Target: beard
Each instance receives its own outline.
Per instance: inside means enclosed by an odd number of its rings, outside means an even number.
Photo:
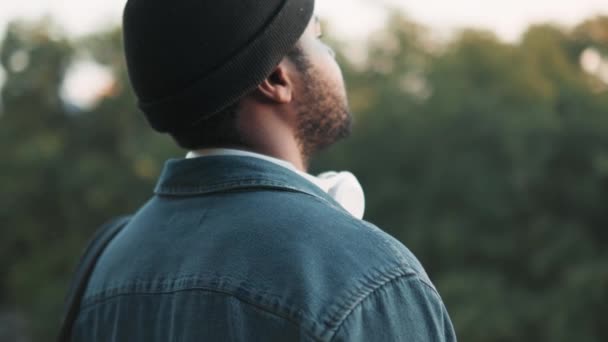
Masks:
[[[305,87],[297,105],[297,130],[296,135],[304,160],[308,161],[313,155],[340,140],[349,136],[352,129],[352,118],[344,92],[326,79],[310,65],[307,69],[302,71],[302,77]]]

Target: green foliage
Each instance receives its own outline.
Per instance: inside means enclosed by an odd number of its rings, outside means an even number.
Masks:
[[[95,229],[110,217],[132,212],[149,196],[164,159],[176,153],[176,149],[165,139],[152,133],[146,128],[143,117],[136,112],[135,101],[127,86],[125,68],[122,61],[120,35],[118,31],[106,33],[76,43],[54,37],[50,22],[33,24],[15,23],[9,26],[2,48],[2,63],[8,76],[2,93],[3,110],[0,119],[0,152],[3,156],[0,178],[3,190],[0,194],[0,220],[2,227],[0,235],[0,311],[17,311],[30,320],[31,335],[41,341],[47,341],[58,325],[67,282],[84,245]],[[117,75],[117,82],[100,104],[91,110],[77,111],[65,104],[60,95],[63,78],[70,64],[79,58],[81,49],[92,52]]]
[[[492,33],[466,30],[441,48],[425,40],[428,34],[401,19],[392,21],[387,31],[400,37],[399,51],[384,52],[383,45],[372,46],[366,64],[356,70],[346,69],[351,95],[364,97],[351,99],[358,124],[351,140],[332,149],[317,162],[316,169],[335,168],[351,169],[360,179],[368,197],[367,218],[400,239],[420,258],[438,287],[452,316],[460,339],[467,341],[602,341],[608,338],[602,315],[608,308],[608,254],[604,247],[608,241],[605,204],[608,200],[608,176],[606,169],[608,146],[608,96],[606,84],[582,70],[579,60],[582,51],[588,47],[607,52],[608,20],[604,17],[588,21],[569,32],[547,24],[531,27],[517,44],[502,43]],[[422,78],[425,91],[412,93],[407,87],[399,87],[411,74]],[[378,71],[378,63],[388,67]]]
[[[608,59],[608,17],[591,18],[570,31],[550,25],[531,26],[518,44],[505,44],[489,32],[465,30],[447,43],[433,41],[427,28],[396,14],[368,45],[368,55],[363,63],[353,63],[338,48],[356,121],[354,135],[315,160],[314,170],[350,169],[360,178],[367,195],[367,218],[398,238],[420,258],[438,287],[451,314],[461,341],[602,341],[608,339],[608,331],[602,317],[608,306],[608,255],[606,251],[608,219],[604,207],[608,200],[608,86],[599,77],[581,70],[580,55],[591,47]],[[0,149],[3,159],[0,169],[0,327],[0,340],[48,340],[57,327],[65,287],[83,245],[96,227],[110,217],[131,212],[150,196],[164,159],[182,155],[169,138],[152,133],[139,113],[128,84],[119,30],[103,32],[75,41],[68,41],[51,22],[10,24],[1,47],[0,60],[7,74],[1,96]],[[61,84],[71,64],[83,58],[92,58],[112,70],[115,82],[92,109],[74,109],[61,99]]]

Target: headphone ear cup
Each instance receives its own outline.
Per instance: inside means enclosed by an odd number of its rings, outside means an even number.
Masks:
[[[352,173],[347,171],[339,172],[330,171],[321,174],[317,176],[317,185],[327,192],[331,197],[356,218],[362,219],[364,215],[365,205],[365,197],[363,189],[359,181]]]

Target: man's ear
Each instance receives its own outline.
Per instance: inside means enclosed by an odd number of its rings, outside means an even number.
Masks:
[[[292,101],[294,89],[294,83],[293,72],[290,64],[285,57],[271,74],[259,85],[257,89],[261,96],[268,101],[270,101],[281,104],[286,104]]]

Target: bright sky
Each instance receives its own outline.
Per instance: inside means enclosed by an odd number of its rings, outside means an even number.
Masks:
[[[608,15],[608,0],[396,0],[317,0],[317,12],[321,18],[328,21],[333,32],[342,40],[356,41],[381,28],[386,17],[385,5],[403,9],[412,19],[430,27],[437,36],[449,36],[456,28],[473,27],[490,29],[506,40],[514,42],[531,23],[551,21],[569,26],[574,25],[586,18],[599,14]],[[122,10],[126,0],[0,0],[0,38],[4,35],[5,26],[9,20],[17,17],[34,18],[49,14],[69,32],[77,35],[95,31],[107,25],[119,25]],[[62,88],[62,95],[74,104],[83,107],[91,106],[112,81],[110,72],[90,62],[83,62],[71,68]],[[600,63],[602,58],[591,50],[585,58],[585,64],[594,70],[603,68],[605,77],[608,81],[608,64]],[[18,55],[11,59],[14,68],[26,67],[28,63],[26,55],[22,56]],[[4,72],[0,66],[0,89],[4,82]],[[166,2],[170,6],[171,0]]]
[[[608,0],[459,0],[455,1],[445,0],[317,0],[317,12],[328,21],[341,37],[349,39],[362,37],[382,25],[385,15],[381,5],[388,4],[405,10],[413,19],[428,25],[441,33],[449,33],[455,28],[474,26],[491,29],[507,40],[515,40],[530,23],[542,21],[554,21],[568,25],[572,25],[584,18],[601,13],[608,15]],[[50,12],[61,24],[71,32],[78,34],[93,31],[101,26],[119,22],[122,9],[126,0],[0,0],[0,33],[1,35],[8,20],[15,17],[35,17]]]

